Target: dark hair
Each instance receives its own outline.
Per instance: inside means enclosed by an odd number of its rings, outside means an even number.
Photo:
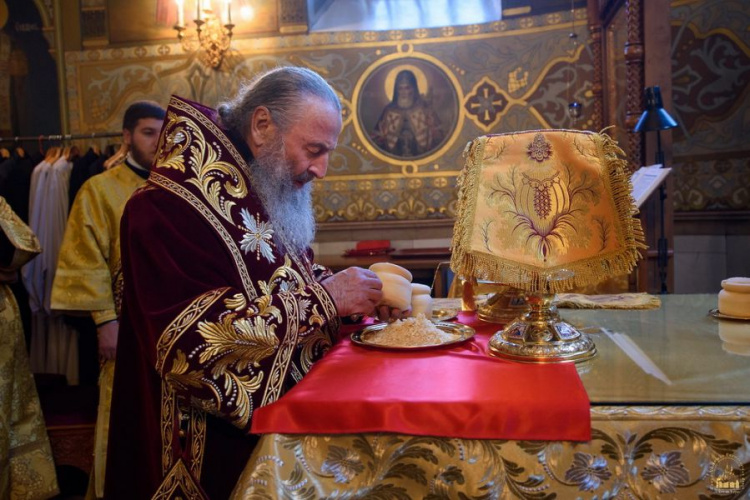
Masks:
[[[282,133],[288,130],[292,123],[298,118],[300,110],[304,108],[306,98],[316,97],[327,102],[340,112],[341,108],[340,101],[331,87],[320,75],[306,68],[289,66],[273,69],[258,75],[248,84],[243,85],[234,98],[219,105],[218,110],[223,126],[240,137],[245,137],[252,114],[257,107],[264,106],[270,111],[271,117]]]
[[[159,104],[153,101],[137,101],[130,105],[125,112],[123,118],[123,123],[122,128],[128,130],[132,133],[136,127],[140,119],[152,118],[162,120],[165,118],[166,112]]]

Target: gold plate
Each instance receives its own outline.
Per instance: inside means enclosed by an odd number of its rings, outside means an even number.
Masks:
[[[709,310],[709,315],[719,319],[725,319],[729,320],[738,321],[750,322],[750,317],[741,317],[724,314],[720,312],[717,308]]]
[[[475,333],[474,329],[468,326],[456,323],[436,322],[434,323],[441,331],[454,335],[455,339],[439,344],[433,344],[410,346],[392,346],[372,343],[367,341],[367,335],[384,329],[389,323],[380,323],[366,327],[362,330],[355,332],[351,335],[352,342],[363,347],[391,350],[414,350],[436,348],[457,344],[465,341],[473,337]]]
[[[450,308],[445,308],[441,309],[433,309],[432,314],[431,321],[436,322],[447,321],[456,318],[458,314],[458,309]]]

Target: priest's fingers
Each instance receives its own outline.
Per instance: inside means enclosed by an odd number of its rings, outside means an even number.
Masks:
[[[411,313],[411,309],[403,310],[396,308],[392,308],[386,305],[381,305],[376,308],[376,313],[378,318],[383,321],[393,321],[409,317]]]
[[[382,298],[382,283],[374,272],[365,269],[353,267],[344,270],[322,281],[321,285],[327,290],[336,306],[340,316],[349,316],[353,314],[371,314],[375,306]]]

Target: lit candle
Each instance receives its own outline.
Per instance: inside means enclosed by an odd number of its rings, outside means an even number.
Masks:
[[[232,23],[231,14],[231,0],[226,0],[227,20],[227,24],[231,24]]]
[[[175,0],[177,8],[177,15],[178,13],[177,21],[177,25],[181,27],[184,26],[184,17],[183,0]]]
[[[196,20],[200,21],[201,19],[201,2],[200,0],[196,0],[197,11],[196,14]]]

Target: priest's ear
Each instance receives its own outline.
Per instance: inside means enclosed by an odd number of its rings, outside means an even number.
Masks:
[[[269,109],[264,106],[258,106],[253,112],[250,120],[249,129],[247,132],[246,140],[254,156],[257,156],[257,152],[265,146],[272,142],[276,135],[277,131],[277,127],[273,120]]]
[[[123,143],[127,146],[131,146],[132,144],[132,131],[126,128],[125,127],[122,131],[123,135],[122,133]]]

